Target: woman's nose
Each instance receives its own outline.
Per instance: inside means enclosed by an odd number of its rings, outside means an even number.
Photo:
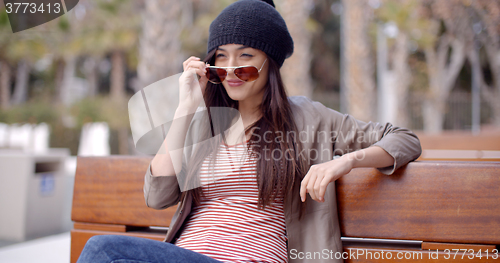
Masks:
[[[234,68],[230,68],[226,69],[228,76],[230,74],[234,75]]]

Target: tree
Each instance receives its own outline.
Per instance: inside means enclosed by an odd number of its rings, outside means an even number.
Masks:
[[[43,56],[46,51],[42,35],[37,32],[21,32],[14,34],[12,33],[5,9],[0,9],[0,51],[1,77],[0,84],[2,107],[7,108],[11,105],[15,105],[20,104],[27,100],[28,92],[28,82],[31,65]],[[12,67],[17,64],[16,75],[16,80],[13,95],[11,92]]]
[[[126,84],[125,79],[127,60],[127,54],[133,52],[137,47],[140,30],[140,17],[138,14],[143,7],[141,2],[129,0],[97,0],[86,4],[86,8],[92,12],[86,12],[85,18],[76,25],[78,33],[75,37],[71,44],[75,49],[88,56],[87,61],[87,72],[93,83],[91,83],[91,94],[95,94],[96,68],[101,58],[110,53],[111,57],[110,95],[113,100],[124,100],[126,97]]]
[[[313,89],[310,71],[312,54],[311,49],[311,41],[312,37],[311,30],[307,25],[313,24],[309,16],[310,9],[307,5],[307,1],[299,0],[287,0],[285,1],[280,1],[277,8],[281,7],[283,17],[287,25],[289,31],[294,41],[294,53],[284,64],[281,71],[283,75],[284,83],[287,89],[288,95],[292,96],[297,95],[302,95],[311,97]]]
[[[161,79],[177,73],[181,70],[182,62],[182,58],[180,36],[182,30],[179,24],[182,13],[182,2],[169,0],[163,1],[154,0],[152,1],[145,1],[145,7],[142,16],[142,34],[140,39],[138,73],[140,89]]]
[[[42,33],[40,32],[19,32],[14,35],[9,37],[13,40],[5,48],[6,54],[10,61],[14,61],[17,63],[16,72],[16,82],[11,102],[14,105],[23,104],[28,98],[28,89],[29,77],[32,65],[46,54],[47,50]]]
[[[412,41],[420,46],[426,46],[429,41],[429,37],[426,31],[428,24],[419,14],[421,10],[419,2],[415,0],[405,0],[401,1],[389,0],[385,0],[377,11],[376,14],[381,24],[378,28],[378,33],[377,44],[379,51],[379,56],[388,56],[387,63],[384,58],[378,57],[379,64],[387,64],[385,65],[378,65],[378,83],[382,85],[378,87],[379,97],[379,116],[383,118],[381,121],[388,121],[399,126],[405,127],[409,127],[410,123],[408,112],[408,101],[412,76],[409,62],[411,43]],[[394,36],[394,40],[390,42],[388,50],[384,55],[383,47],[386,40],[384,30],[392,27]],[[384,93],[380,94],[382,90],[393,94]]]
[[[11,68],[7,61],[0,61],[0,100],[1,108],[4,109],[8,109],[10,106],[10,99],[11,93],[10,89],[11,83]]]
[[[76,7],[90,12],[82,11],[85,15],[72,17],[72,30],[73,36],[69,42],[67,52],[71,54],[85,55],[84,69],[89,81],[89,95],[94,97],[97,93],[97,87],[98,77],[97,68],[102,58],[107,55],[111,54],[110,94],[111,101],[106,102],[104,111],[111,113],[116,113],[114,118],[108,118],[108,123],[111,128],[118,131],[118,154],[128,154],[129,123],[127,118],[123,118],[127,105],[126,84],[126,66],[131,64],[126,60],[130,54],[134,55],[137,47],[140,30],[140,17],[138,13],[142,8],[142,1],[120,0],[97,0],[90,2],[81,3]],[[66,55],[67,78],[71,79],[74,74],[75,56]]]
[[[11,67],[4,52],[0,52],[0,105],[2,109],[6,109],[10,107],[11,93]],[[12,34],[12,31],[10,31],[8,17],[4,7],[0,11],[0,51],[4,50],[4,48],[8,45],[9,41],[8,34]]]
[[[498,1],[482,0],[472,2],[470,7],[474,12],[475,16],[477,19],[474,24],[477,29],[478,39],[484,48],[486,55],[487,64],[491,73],[491,80],[487,83],[483,74],[478,74],[481,90],[483,97],[489,104],[493,108],[494,122],[495,125],[500,127],[500,26],[500,4]],[[475,50],[471,50],[469,53],[469,57],[472,67],[478,68],[479,72],[482,72],[482,65],[480,61],[479,51]]]
[[[361,120],[367,121],[375,119],[375,97],[376,99],[374,74],[375,70],[371,50],[372,45],[368,34],[369,26],[373,18],[373,12],[365,0],[343,0],[344,15],[342,24],[343,30],[343,64],[342,66],[344,71],[343,78],[343,85],[346,95],[348,113]]]
[[[53,100],[55,104],[61,104],[70,94],[69,88],[73,86],[73,82],[76,66],[76,59],[82,51],[71,44],[75,38],[79,33],[77,25],[78,21],[74,21],[70,16],[74,13],[69,13],[52,22],[47,23],[37,27],[37,30],[45,31],[49,34],[43,37],[44,44],[46,48],[46,53],[52,55],[53,66],[55,67],[55,90],[53,96]]]
[[[429,19],[431,24],[429,30],[435,37],[435,45],[428,45],[425,49],[429,81],[429,88],[426,99],[423,105],[424,131],[431,133],[440,133],[443,129],[446,101],[465,62],[467,41],[470,39],[470,33],[467,15],[462,2],[458,0],[438,1],[430,1],[429,8]]]

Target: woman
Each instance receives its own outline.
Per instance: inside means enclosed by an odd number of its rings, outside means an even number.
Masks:
[[[357,167],[374,167],[386,174],[392,174],[395,170],[418,157],[421,151],[419,140],[411,131],[388,124],[366,123],[339,113],[305,97],[287,97],[279,71],[284,61],[293,51],[293,41],[283,20],[271,1],[242,0],[227,6],[211,24],[206,60],[190,56],[183,64],[184,71],[179,80],[180,100],[173,123],[159,152],[152,161],[146,173],[144,189],[147,206],[160,209],[179,204],[164,242],[151,241],[128,237],[104,236],[91,238],[83,251],[79,262],[109,262],[115,260],[142,262],[267,262],[302,261],[293,256],[301,252],[319,252],[322,256],[312,259],[302,259],[303,262],[332,262],[332,258],[325,255],[342,250],[336,205],[334,181]],[[197,136],[205,137],[208,133],[212,139],[203,141],[203,147],[181,147]],[[203,98],[209,114],[203,118],[192,117]],[[237,108],[239,115],[214,114],[215,108]]]

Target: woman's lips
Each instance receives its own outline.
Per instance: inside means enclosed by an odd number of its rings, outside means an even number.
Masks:
[[[232,87],[237,87],[243,84],[244,82],[240,80],[227,80],[228,85]]]

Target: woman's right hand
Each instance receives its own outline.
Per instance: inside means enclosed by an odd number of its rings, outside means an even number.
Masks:
[[[197,57],[192,56],[183,62],[183,67],[184,71],[181,75],[179,81],[179,92],[180,96],[179,107],[190,110],[195,110],[200,103],[203,98],[203,95],[205,91],[208,80],[206,76],[207,65],[201,59]],[[199,81],[197,75],[200,76]]]

